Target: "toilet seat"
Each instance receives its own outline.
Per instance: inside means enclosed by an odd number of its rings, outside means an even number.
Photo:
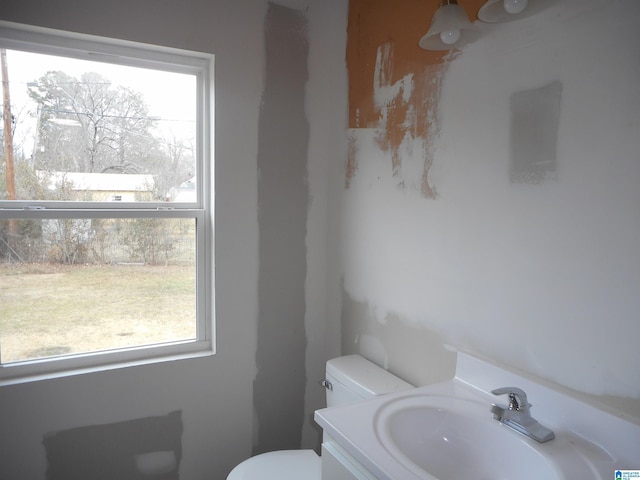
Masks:
[[[321,480],[320,457],[312,450],[283,450],[265,453],[249,458],[235,467],[228,476],[227,480]]]

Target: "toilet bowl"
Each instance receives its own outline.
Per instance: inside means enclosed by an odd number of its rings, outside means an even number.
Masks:
[[[358,355],[350,355],[329,360],[326,365],[326,380],[322,382],[326,389],[327,407],[353,403],[385,394],[414,388],[413,386]],[[235,467],[228,476],[226,480],[321,480],[321,458],[312,450],[283,450],[260,454],[246,460]]]
[[[312,450],[283,450],[265,453],[252,457],[235,467],[226,479],[229,480],[287,480],[291,479],[302,480],[321,480],[320,457]]]

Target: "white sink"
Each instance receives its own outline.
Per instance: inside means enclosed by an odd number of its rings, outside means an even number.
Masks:
[[[595,480],[599,478],[589,457],[601,461],[612,461],[603,451],[579,438],[562,433],[549,443],[539,444],[494,420],[489,408],[491,403],[443,395],[415,394],[405,396],[382,405],[378,410],[374,420],[377,439],[392,457],[403,464],[419,477],[423,477],[427,473],[438,479],[476,479],[561,480],[575,478],[586,480]]]
[[[315,418],[329,440],[370,474],[367,478],[383,480],[516,480],[609,480],[617,469],[637,469],[637,450],[640,443],[640,425],[577,400],[547,386],[479,359],[459,353],[456,377],[449,381],[381,397],[360,403],[316,411]],[[532,406],[530,415],[555,433],[555,438],[541,444],[494,419],[491,410],[492,403],[504,404],[508,399],[491,395],[490,390],[507,386],[520,388],[525,391]]]

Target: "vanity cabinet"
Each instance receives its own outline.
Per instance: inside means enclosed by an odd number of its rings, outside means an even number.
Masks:
[[[333,440],[325,437],[325,440],[322,445],[321,466],[322,476],[322,480],[377,480],[376,477],[363,466]]]

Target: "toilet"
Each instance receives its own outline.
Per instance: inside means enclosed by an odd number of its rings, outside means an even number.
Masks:
[[[329,360],[326,365],[326,379],[322,382],[326,389],[326,395],[327,407],[346,405],[385,394],[415,388],[413,386],[358,355],[350,355]],[[246,460],[235,467],[228,476],[226,480],[321,480],[321,464],[320,457],[312,450],[283,450],[260,454]]]

